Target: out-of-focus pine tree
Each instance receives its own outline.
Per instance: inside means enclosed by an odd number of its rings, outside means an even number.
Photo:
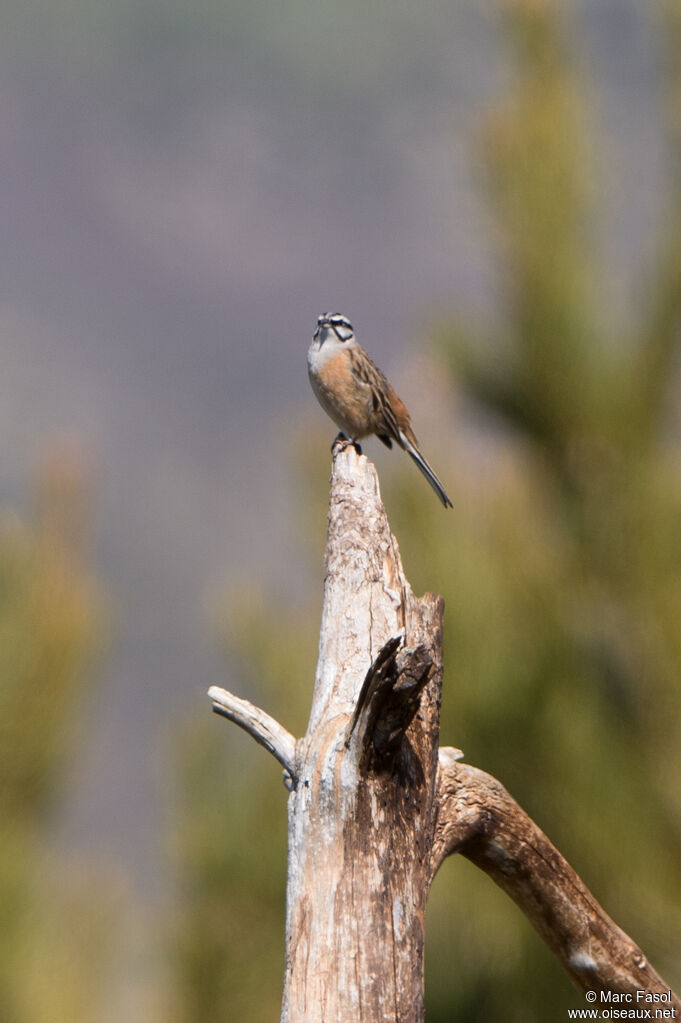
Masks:
[[[98,949],[107,945],[98,922],[104,900],[95,901],[86,886],[56,864],[49,853],[50,816],[77,736],[89,667],[101,635],[100,598],[87,569],[87,477],[84,464],[74,445],[60,445],[42,463],[34,512],[24,520],[6,512],[0,515],[0,816],[2,835],[0,846],[0,1018],[15,1023],[35,1023],[49,1018],[51,1023],[92,1017]]]
[[[459,423],[470,443],[459,442],[453,512],[446,522],[406,481],[400,484],[393,522],[414,584],[442,589],[447,603],[442,740],[463,747],[469,760],[497,775],[556,843],[618,923],[640,943],[669,982],[681,981],[681,744],[681,452],[679,432],[679,352],[681,337],[681,21],[677,4],[663,12],[666,31],[671,167],[655,254],[638,272],[632,313],[618,317],[609,306],[606,268],[598,261],[598,188],[591,171],[582,92],[559,6],[549,0],[507,0],[502,9],[512,68],[507,93],[483,126],[479,167],[491,217],[498,272],[498,300],[491,326],[446,322],[439,332],[440,355],[477,414],[478,429]],[[426,987],[429,1021],[540,1020],[559,1017],[581,1001],[519,912],[467,863],[445,864],[429,902]]]
[[[442,447],[427,449],[455,503],[446,515],[409,464],[382,481],[389,513],[413,588],[438,590],[446,597],[442,743],[462,746],[469,761],[497,775],[572,863],[614,919],[638,941],[670,983],[681,984],[681,744],[681,458],[678,399],[681,286],[681,21],[677,4],[659,9],[667,50],[671,170],[655,255],[638,272],[636,311],[624,329],[611,312],[597,233],[598,190],[590,166],[582,93],[560,8],[550,0],[504,0],[501,35],[512,64],[505,97],[483,126],[478,165],[492,224],[492,245],[498,269],[497,309],[485,328],[446,316],[433,346],[438,363],[421,410],[413,401],[414,422],[437,421]],[[206,1023],[217,1018],[276,1019],[282,982],[285,864],[285,800],[276,766],[231,726],[213,724],[192,735],[187,746],[176,845],[183,903],[175,934],[177,974],[172,1001],[178,1023]],[[432,889],[427,920],[426,997],[428,1023],[555,1020],[583,1002],[516,907],[469,863],[456,859],[445,864]],[[243,657],[242,689],[300,735],[311,693],[320,589],[308,611],[292,617],[285,601],[259,608],[252,603],[231,614],[231,649]]]

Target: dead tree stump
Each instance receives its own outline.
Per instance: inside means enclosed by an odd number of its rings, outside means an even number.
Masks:
[[[610,920],[568,864],[498,782],[476,769],[458,763],[458,751],[438,748],[442,669],[441,634],[443,599],[430,593],[416,599],[403,572],[397,544],[390,531],[373,466],[350,446],[334,453],[319,653],[310,717],[305,737],[297,740],[265,712],[215,686],[209,691],[215,710],[246,729],[282,763],[290,792],[285,975],[281,1023],[422,1023],[424,1016],[423,968],[425,904],[434,874],[445,856],[457,852],[471,859],[514,898],[582,990],[668,994],[667,1007],[681,1004],[645,959],[639,948]]]
[[[398,549],[388,525],[373,469],[357,473],[358,457],[351,447],[336,456],[331,492],[324,595],[318,664],[308,731],[296,750],[297,785],[289,800],[289,875],[287,893],[287,954],[283,1022],[292,1023],[344,1020],[397,1020],[414,1023],[423,1019],[423,962],[425,902],[429,885],[429,853],[434,837],[433,801],[436,783],[441,682],[441,598],[431,595],[415,598],[403,573]]]

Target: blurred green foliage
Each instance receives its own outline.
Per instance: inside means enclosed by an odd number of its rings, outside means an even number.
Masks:
[[[639,943],[671,984],[681,984],[681,535],[681,459],[678,393],[681,285],[681,16],[675,3],[659,8],[667,45],[670,175],[657,252],[640,274],[641,314],[623,332],[606,306],[594,232],[597,190],[590,175],[582,99],[561,16],[551,0],[505,0],[502,27],[513,70],[508,90],[484,126],[479,153],[481,179],[493,220],[500,286],[499,310],[492,325],[446,322],[437,329],[436,356],[450,372],[453,394],[466,394],[484,414],[473,431],[459,401],[446,435],[466,438],[452,451],[428,452],[454,498],[454,511],[445,515],[407,467],[384,486],[388,508],[414,590],[438,589],[447,599],[442,742],[463,747],[468,760],[495,774],[556,843],[617,922]],[[285,800],[276,769],[247,739],[216,725],[191,738],[186,756],[176,860],[185,905],[176,936],[178,1020],[196,1023],[223,1018],[276,1019],[283,968]],[[582,1001],[519,911],[471,864],[452,860],[436,880],[428,908],[426,997],[429,1023],[560,1019]],[[303,732],[313,673],[320,591],[307,611],[292,612],[286,598],[269,607],[249,599],[229,611],[230,644],[243,660],[244,689],[298,735]]]
[[[50,815],[77,732],[88,668],[100,637],[100,597],[85,568],[86,493],[82,462],[74,450],[65,448],[44,462],[35,512],[28,523],[6,513],[0,521],[0,822],[0,1018],[15,1023],[65,1023],[92,1015],[98,950],[105,947],[101,894],[97,902],[86,883],[61,871],[50,856],[47,838],[51,824]]]

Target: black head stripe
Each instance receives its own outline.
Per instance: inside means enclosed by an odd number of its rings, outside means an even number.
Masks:
[[[344,328],[349,331],[353,330],[352,325],[348,319],[348,318],[341,314],[335,313],[324,313],[319,316],[317,322],[319,326],[329,326],[335,329],[338,327]]]

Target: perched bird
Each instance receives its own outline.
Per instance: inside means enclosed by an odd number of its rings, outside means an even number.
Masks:
[[[357,341],[351,324],[345,316],[334,313],[325,313],[318,317],[317,326],[307,356],[308,373],[313,390],[322,408],[341,429],[340,438],[353,443],[373,433],[389,448],[395,443],[408,453],[435,491],[445,507],[452,507],[451,502],[437,476],[419,450],[407,409],[388,381]]]

